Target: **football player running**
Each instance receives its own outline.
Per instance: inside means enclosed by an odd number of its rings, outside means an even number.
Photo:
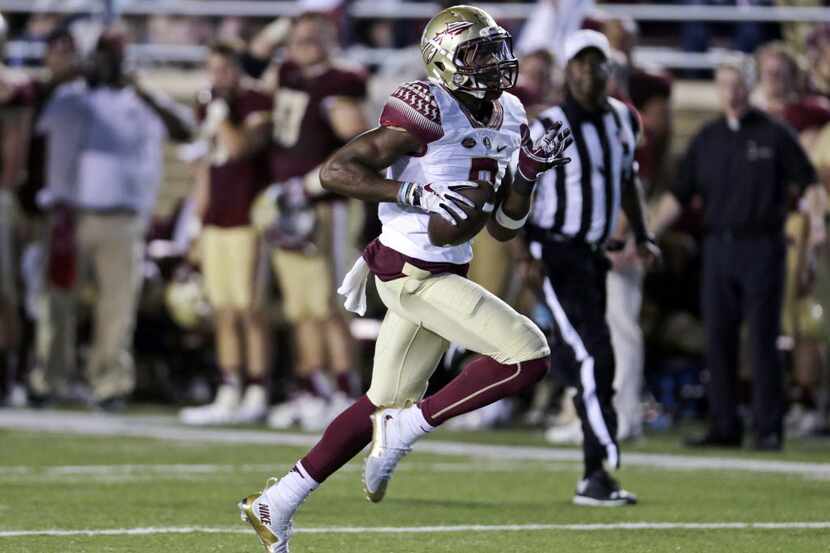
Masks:
[[[493,216],[487,222],[488,231],[499,240],[510,240],[524,224],[538,175],[569,160],[561,155],[571,140],[555,126],[534,145],[528,133],[525,111],[519,100],[505,91],[515,85],[518,69],[510,34],[482,9],[457,5],[440,12],[427,24],[420,43],[429,80],[403,84],[391,95],[381,115],[380,124],[337,151],[321,169],[321,182],[326,189],[361,200],[381,202],[378,213],[383,224],[382,235],[368,246],[340,288],[348,308],[359,312],[365,309],[365,283],[370,272],[374,275],[379,295],[388,309],[378,336],[370,390],[329,425],[318,444],[281,479],[270,479],[264,491],[244,498],[239,505],[243,519],[251,524],[269,553],[287,552],[295,510],[321,483],[373,441],[363,472],[365,493],[372,502],[381,501],[396,465],[411,449],[413,443],[449,419],[524,390],[542,378],[549,368],[549,349],[544,334],[528,319],[465,276],[472,253],[470,242],[442,248],[429,242],[427,227],[433,213],[453,224],[468,217],[469,202],[459,191],[479,186],[476,181],[489,181],[497,190]],[[483,355],[437,393],[422,401],[428,381],[451,341]],[[517,158],[516,170],[511,179],[508,166]]]

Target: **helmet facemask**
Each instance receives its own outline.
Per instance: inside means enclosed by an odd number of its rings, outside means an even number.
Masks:
[[[515,86],[518,74],[518,61],[512,52],[512,39],[506,31],[501,30],[492,36],[468,40],[458,46],[453,60],[457,73],[452,77],[459,90],[472,93],[500,92],[511,88]]]

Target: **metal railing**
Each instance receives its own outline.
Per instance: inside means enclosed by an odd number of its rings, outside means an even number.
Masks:
[[[623,15],[641,21],[705,21],[830,22],[830,8],[810,7],[688,5],[665,4],[598,4],[597,9],[612,16]],[[143,0],[123,4],[119,10],[122,15],[143,15],[162,14],[218,17],[230,15],[246,17],[271,17],[296,15],[302,8],[300,2],[283,0],[265,1],[237,0]],[[354,18],[428,19],[441,7],[436,3],[386,2],[374,0],[359,0],[349,5],[348,12]],[[0,0],[0,11],[9,12],[104,13],[104,0]],[[513,19],[525,19],[531,15],[536,5],[532,3],[517,4],[511,3],[486,3],[475,3],[488,11],[498,18]]]
[[[712,49],[703,53],[686,52],[666,47],[651,47],[641,46],[634,49],[634,61],[639,65],[647,67],[659,67],[669,69],[712,69],[729,54],[726,50]],[[207,52],[206,46],[191,45],[132,44],[128,46],[127,55],[131,63],[137,66],[149,66],[167,64],[176,64],[192,66],[202,65]],[[405,49],[374,49],[362,48],[348,51],[347,58],[352,61],[364,65],[383,65],[413,58],[411,52]],[[39,42],[10,41],[7,46],[7,57],[12,59],[37,61],[42,58],[45,48],[44,44]]]

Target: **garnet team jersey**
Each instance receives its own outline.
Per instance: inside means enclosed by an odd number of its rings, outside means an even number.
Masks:
[[[500,186],[508,165],[520,146],[520,127],[527,124],[524,107],[513,94],[504,93],[494,102],[492,117],[486,125],[476,122],[462,105],[443,87],[432,82],[418,81],[401,85],[389,98],[380,117],[380,125],[405,129],[420,139],[425,144],[420,155],[402,157],[387,169],[387,179],[422,183],[479,180],[491,181],[496,189]],[[395,203],[380,203],[379,215],[383,228],[379,239],[382,244],[407,256],[425,261],[464,264],[472,259],[472,248],[469,242],[457,246],[443,247],[433,245],[428,238],[427,229],[430,215],[418,209],[402,207]]]
[[[343,145],[344,141],[337,137],[328,118],[326,104],[337,97],[345,97],[357,100],[364,100],[367,90],[366,76],[361,72],[334,66],[326,66],[310,77],[304,76],[299,67],[291,62],[286,62],[279,67],[278,76],[279,87],[274,97],[273,124],[274,134],[270,161],[272,181],[279,182],[305,175],[318,166],[332,153]]]
[[[197,116],[202,125],[202,129],[206,139],[210,141],[210,152],[209,201],[204,219],[206,225],[225,227],[246,226],[250,224],[249,214],[252,202],[260,191],[268,186],[267,153],[244,158],[231,160],[216,139],[216,126],[209,115],[211,102],[215,101],[210,91],[205,91],[197,96]],[[228,101],[228,118],[241,125],[249,115],[258,112],[269,112],[272,108],[272,101],[270,96],[244,85],[235,97]]]

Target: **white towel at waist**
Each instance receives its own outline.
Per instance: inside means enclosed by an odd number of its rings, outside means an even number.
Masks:
[[[344,306],[347,310],[364,316],[367,308],[366,295],[367,282],[370,271],[368,265],[362,256],[360,256],[346,275],[337,291],[338,294],[344,296]]]

